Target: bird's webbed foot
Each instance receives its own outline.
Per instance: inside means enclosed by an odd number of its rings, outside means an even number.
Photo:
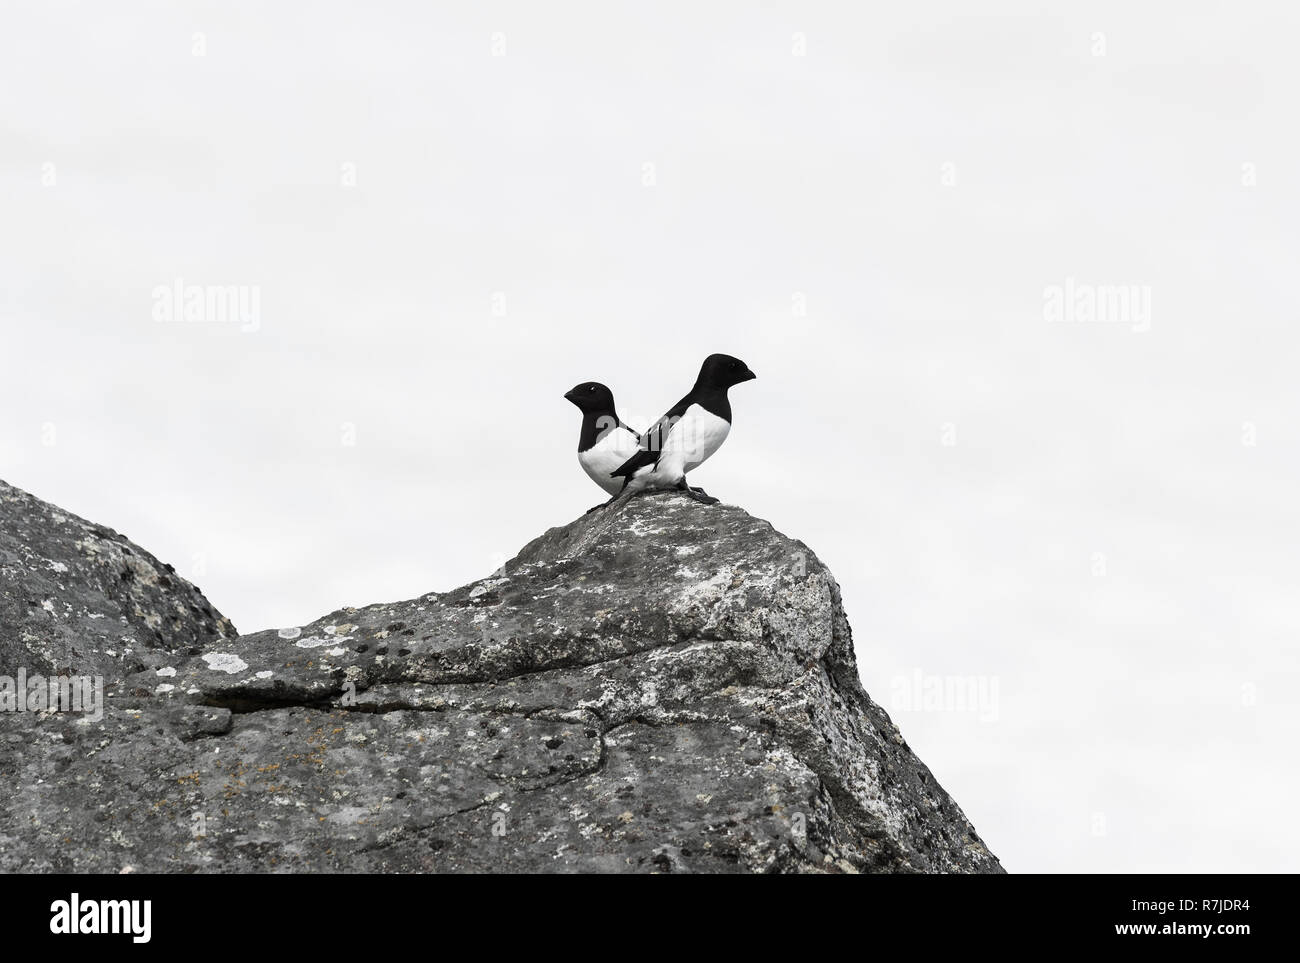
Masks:
[[[717,504],[719,499],[709,496],[703,489],[690,486],[683,477],[677,484],[676,489],[683,494],[703,504]]]

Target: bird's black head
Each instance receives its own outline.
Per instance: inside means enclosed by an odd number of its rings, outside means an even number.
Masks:
[[[757,377],[742,360],[724,354],[712,354],[703,362],[697,382],[698,385],[725,389]]]
[[[585,413],[598,413],[612,412],[614,408],[614,400],[611,390],[606,386],[597,382],[588,382],[577,385],[563,396]]]

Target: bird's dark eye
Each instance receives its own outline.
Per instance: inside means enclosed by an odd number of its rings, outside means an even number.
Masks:
[[[734,361],[730,363],[730,367],[732,368],[736,368],[738,363]]]
[[[592,386],[588,388],[589,392],[595,392],[596,388]]]

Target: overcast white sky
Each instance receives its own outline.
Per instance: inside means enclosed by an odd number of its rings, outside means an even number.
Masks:
[[[813,546],[841,580],[866,684],[1011,871],[1300,871],[1300,821],[1296,821],[1300,606],[1297,252],[1297,15],[1280,3],[927,3],[477,3],[7,2],[0,17],[0,403],[0,478],[128,535],[190,576],[243,631],[305,622],[340,606],[413,597],[482,577],[544,528],[564,523],[603,497],[575,464],[577,413],[560,395],[582,379],[609,382],[625,416],[648,424],[684,392],[708,352],[743,357],[760,378],[733,391],[736,426],[724,450],[692,480]],[[176,283],[257,287],[255,322],[157,322],[155,289]],[[1061,321],[1044,306],[1065,286],[1083,300],[1103,286],[1137,286],[1126,313],[1088,321],[1080,299]],[[982,683],[982,706],[909,704],[916,676]]]

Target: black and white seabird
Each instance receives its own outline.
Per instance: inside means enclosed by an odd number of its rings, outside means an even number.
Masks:
[[[684,476],[716,452],[731,430],[732,413],[727,393],[729,388],[757,377],[744,362],[725,354],[714,354],[706,358],[693,388],[653,426],[642,435],[638,451],[610,473],[619,486],[618,491],[637,491],[650,488],[677,488],[703,501],[716,502],[700,489],[690,488]]]
[[[602,383],[586,382],[573,388],[563,396],[580,409],[583,415],[578,446],[578,460],[587,475],[608,493],[616,496],[623,486],[622,480],[612,478],[612,473],[638,451],[640,436],[622,422],[617,415],[611,390]]]

